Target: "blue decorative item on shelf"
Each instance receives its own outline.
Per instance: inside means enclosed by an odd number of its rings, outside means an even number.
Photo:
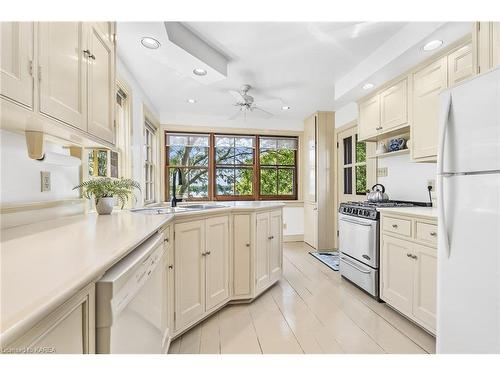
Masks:
[[[388,146],[389,152],[392,152],[402,150],[405,148],[406,144],[406,140],[403,138],[394,138],[389,141],[389,145]]]

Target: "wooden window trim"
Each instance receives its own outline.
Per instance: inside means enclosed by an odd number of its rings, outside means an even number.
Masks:
[[[298,200],[298,181],[299,177],[298,154],[299,150],[294,150],[294,166],[280,166],[284,169],[289,168],[294,170],[294,195],[260,195],[260,137],[273,138],[271,137],[294,139],[299,144],[299,136],[288,136],[264,134],[250,134],[218,132],[186,131],[171,131],[165,130],[164,135],[165,147],[163,151],[165,154],[164,177],[165,191],[165,202],[170,201],[169,169],[175,167],[169,166],[168,155],[169,148],[167,140],[169,134],[201,134],[209,136],[208,187],[208,193],[207,197],[199,198],[189,198],[188,201],[262,201],[278,200],[289,201]],[[255,137],[254,156],[254,161],[251,167],[253,170],[253,195],[216,195],[216,179],[215,140],[215,135],[240,136],[250,136]],[[207,167],[180,167],[190,169],[203,168]],[[249,168],[251,165],[245,165],[241,168]],[[239,168],[235,164],[232,168]],[[274,166],[279,169],[280,165]]]

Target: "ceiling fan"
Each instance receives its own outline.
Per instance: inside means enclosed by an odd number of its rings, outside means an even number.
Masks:
[[[236,99],[236,103],[234,105],[238,107],[237,112],[228,119],[233,120],[242,116],[246,122],[247,115],[257,115],[258,117],[269,118],[274,114],[263,109],[258,105],[254,102],[254,97],[248,94],[248,93],[252,86],[248,84],[244,84],[239,91],[233,90],[227,91]]]

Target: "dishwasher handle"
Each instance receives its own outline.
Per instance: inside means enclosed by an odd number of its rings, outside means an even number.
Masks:
[[[365,274],[369,274],[372,272],[369,270],[364,270],[360,268],[353,263],[347,258],[345,257],[341,257],[341,261],[342,260],[347,264],[353,268]]]
[[[347,219],[345,218],[341,218],[338,220],[354,224],[370,227],[374,224],[371,223],[365,223],[360,221]]]

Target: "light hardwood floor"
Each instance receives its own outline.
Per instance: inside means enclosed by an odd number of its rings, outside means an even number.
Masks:
[[[380,353],[422,354],[435,352],[435,339],[430,335],[384,304],[377,302],[307,253],[313,249],[303,242],[285,243],[284,252],[284,274],[282,280],[250,304],[237,304],[227,306],[187,332],[173,342],[169,352],[176,354],[212,354],[216,353],[265,354],[284,353],[289,354],[308,353],[355,353],[359,354]]]

